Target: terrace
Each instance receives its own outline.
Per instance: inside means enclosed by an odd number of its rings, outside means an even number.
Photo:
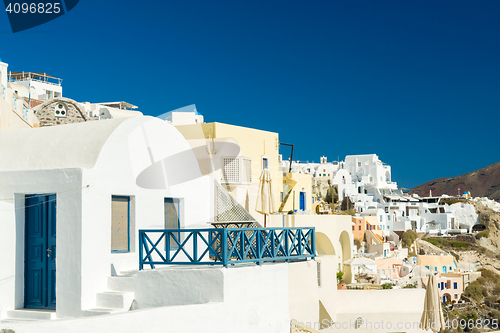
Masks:
[[[139,270],[143,269],[145,265],[149,265],[152,270],[158,265],[221,265],[228,268],[228,265],[253,262],[257,264],[267,261],[282,261],[286,262],[311,259],[315,259],[315,228],[209,228],[205,229],[191,229],[139,230]]]

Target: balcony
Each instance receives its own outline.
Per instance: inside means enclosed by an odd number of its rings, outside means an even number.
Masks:
[[[139,230],[139,270],[143,269],[145,265],[149,265],[153,269],[158,265],[222,265],[226,267],[231,264],[235,264],[253,262],[257,264],[266,261],[277,261],[306,260],[310,258],[315,259],[315,228],[227,228],[219,229],[215,228],[197,229]]]

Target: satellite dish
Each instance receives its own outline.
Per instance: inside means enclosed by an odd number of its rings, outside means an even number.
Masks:
[[[99,113],[99,119],[111,119],[112,117],[110,111],[106,108],[100,108]]]

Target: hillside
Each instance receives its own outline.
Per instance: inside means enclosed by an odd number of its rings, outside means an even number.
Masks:
[[[427,182],[416,187],[409,191],[410,194],[415,193],[421,196],[429,196],[429,191],[431,190],[433,196],[445,194],[452,196],[456,196],[459,188],[461,194],[465,191],[469,191],[473,197],[486,197],[500,202],[500,162],[497,162],[481,169],[458,176],[449,178],[440,178]]]

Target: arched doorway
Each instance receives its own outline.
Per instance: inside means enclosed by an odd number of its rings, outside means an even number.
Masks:
[[[352,256],[352,250],[351,241],[348,233],[344,230],[341,234],[339,238],[340,246],[341,244],[342,256],[342,263],[351,258]]]

